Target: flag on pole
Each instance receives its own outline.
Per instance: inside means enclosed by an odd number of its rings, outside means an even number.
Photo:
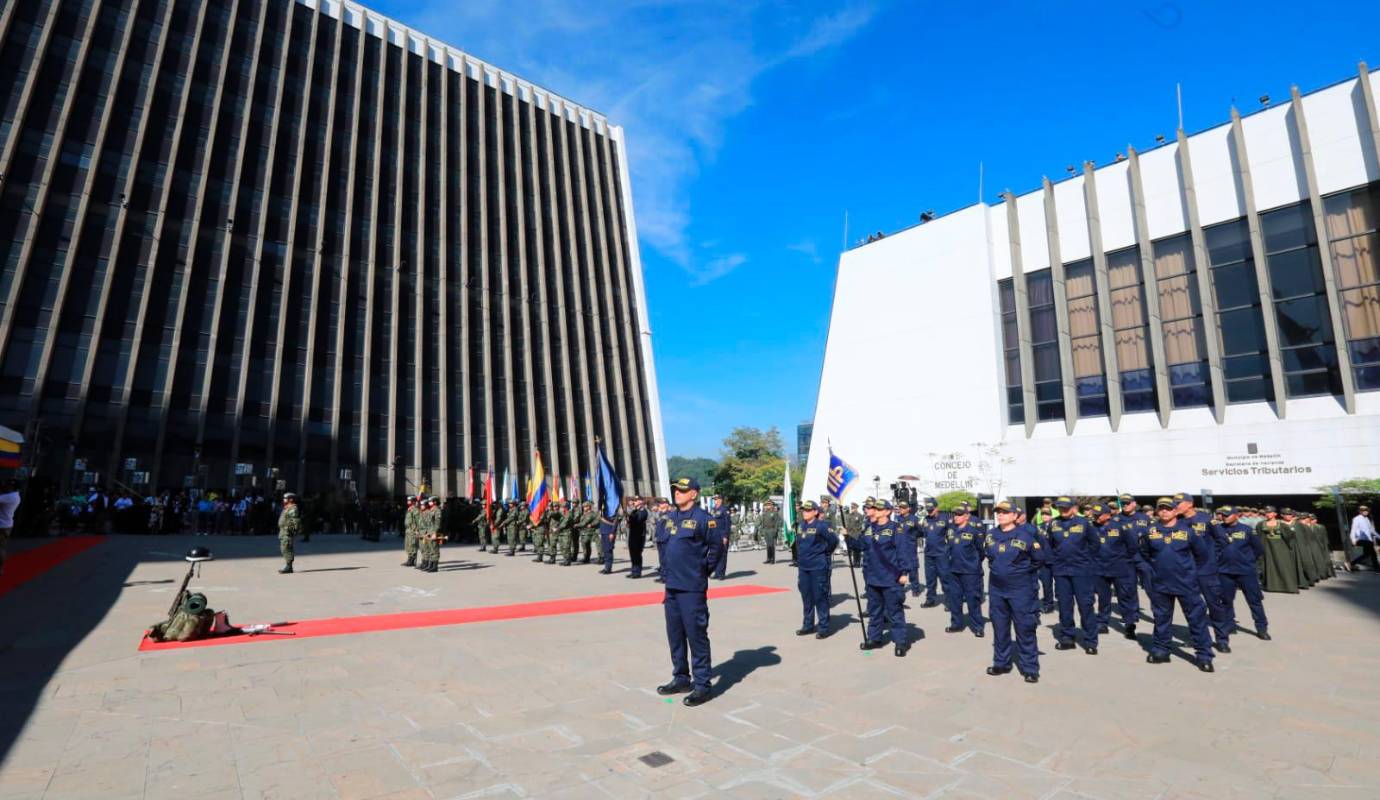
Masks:
[[[598,492],[597,499],[605,516],[610,519],[615,516],[621,503],[622,493],[621,481],[608,458],[601,444],[597,444]]]
[[[468,500],[473,498],[473,468],[467,466],[465,476],[465,496]]]
[[[595,489],[593,481],[590,473],[587,469],[584,481],[584,499],[587,501],[592,501],[596,500]]]
[[[510,499],[514,501],[520,500],[522,496],[519,492],[519,483],[517,474],[515,472],[511,479],[511,492]]]
[[[492,523],[492,506],[495,499],[495,492],[493,468],[490,466],[485,475],[484,488],[483,493],[485,519]]]
[[[509,493],[511,486],[510,478],[508,469],[505,468],[502,480],[501,496],[501,502],[506,503],[510,501]]]
[[[789,462],[784,465],[783,500],[783,539],[789,546],[794,540],[794,527],[793,523],[794,507],[792,496],[792,486]]]
[[[857,478],[857,472],[846,462],[833,453],[831,445],[829,451],[829,465],[827,479],[827,485],[829,494],[841,502],[845,495]]]
[[[547,483],[539,451],[536,451],[534,456],[535,472],[530,487],[528,502],[529,519],[533,525],[538,525],[550,499],[547,487]]]

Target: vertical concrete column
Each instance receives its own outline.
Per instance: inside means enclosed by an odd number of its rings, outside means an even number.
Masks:
[[[1120,374],[1111,306],[1107,262],[1102,238],[1095,172],[1092,162],[1084,162],[1084,194],[1087,224],[1094,271],[1094,285],[1098,311],[1101,347],[1110,426],[1114,432],[1118,429],[1123,406]]]
[[[1332,328],[1338,368],[1343,395],[1342,402],[1347,414],[1355,414],[1355,383],[1341,310],[1342,306],[1336,279],[1335,266],[1325,222],[1323,204],[1320,196],[1304,107],[1297,86],[1291,86],[1292,103],[1286,118],[1292,125],[1298,141],[1318,245]]]
[[[1024,425],[1027,437],[1032,434],[1038,419],[1038,403],[1035,391],[1034,362],[1028,296],[1023,260],[1019,218],[1014,194],[1008,189],[1004,194],[1013,280],[1013,290],[1017,324],[1019,353],[1021,375]]]
[[[378,264],[377,241],[380,185],[383,178],[381,155],[382,151],[383,95],[386,89],[388,31],[386,25],[380,22],[380,44],[375,96],[378,107],[372,133],[372,157],[374,173],[371,183],[371,196],[369,200],[369,229],[367,243],[365,277],[365,320],[362,349],[361,397],[359,401],[360,417],[360,435],[358,455],[359,494],[367,494],[372,476],[368,454],[370,439],[370,420],[374,387],[373,374],[374,358],[373,349],[374,311],[376,303],[375,292]],[[369,33],[370,19],[366,15],[362,19],[361,50]]]
[[[406,134],[408,107],[409,71],[412,42],[411,34],[403,30],[400,64],[400,85],[398,97],[398,119],[397,154],[395,161],[395,191],[391,269],[390,367],[388,379],[389,432],[387,454],[390,482],[389,492],[395,495],[401,490],[409,491],[405,467],[399,463],[398,442],[400,436],[398,390],[398,381],[401,370],[401,274],[405,266],[403,262],[403,224],[404,166],[406,162]],[[401,467],[403,475],[398,474]]]
[[[535,266],[537,299],[537,319],[543,356],[541,367],[545,390],[545,439],[546,457],[553,480],[558,483],[563,473],[557,426],[556,399],[553,383],[553,355],[551,349],[549,301],[547,291],[544,244],[548,232],[544,220],[555,202],[543,189],[542,176],[544,171],[549,177],[551,168],[549,134],[540,97],[535,90],[529,90],[530,112],[527,123],[528,138],[531,144],[532,168],[529,178],[533,188],[533,196],[536,207],[532,216],[537,246],[532,254]],[[539,145],[538,130],[546,132],[548,145],[544,160]],[[554,237],[557,233],[553,225],[548,234]],[[538,116],[543,118],[542,128],[538,128]],[[533,441],[539,440],[534,428]]]
[[[556,296],[548,303],[544,302],[543,306],[554,306],[556,313],[556,324],[560,333],[560,366],[564,390],[564,422],[570,445],[562,462],[567,470],[564,475],[578,475],[580,468],[579,456],[580,450],[574,408],[575,389],[572,380],[572,357],[563,280],[566,274],[567,256],[560,244],[560,230],[563,222],[558,201],[560,175],[555,152],[555,136],[564,134],[558,119],[553,126],[557,105],[549,96],[544,96],[543,126],[547,145],[546,152],[547,195],[544,203],[545,213],[549,219],[553,258],[552,270],[557,279],[550,289]]]
[[[1365,129],[1369,131],[1370,147],[1376,160],[1380,164],[1380,115],[1377,111],[1377,104],[1370,78],[1370,72],[1365,61],[1360,61],[1358,67],[1358,85],[1360,89],[1367,125]]]
[[[461,405],[461,421],[463,444],[461,458],[467,481],[466,492],[473,491],[468,470],[476,465],[473,444],[471,369],[469,342],[469,301],[473,291],[471,273],[473,266],[470,259],[468,226],[469,222],[468,187],[473,178],[468,165],[468,120],[470,111],[468,98],[469,65],[467,57],[460,55],[457,88],[459,95],[458,137],[459,205],[460,295],[458,305],[461,335],[458,345]]]
[[[52,34],[57,10],[61,0],[50,0],[45,13],[39,23],[39,38],[33,50],[36,55],[25,78],[15,109],[15,126],[7,140],[0,143],[0,175],[8,175],[10,165],[19,137],[19,128],[29,107],[29,100],[36,81],[36,77],[46,57],[48,44]],[[12,18],[13,10],[19,3],[8,3],[5,12],[4,23],[6,30]],[[197,27],[198,31],[203,14],[199,13]],[[93,19],[96,12],[94,7],[91,13]],[[83,41],[89,38],[84,36]]]
[[[482,189],[478,192],[480,225],[480,264],[476,265],[480,272],[480,302],[482,333],[482,364],[480,368],[484,384],[484,432],[485,450],[483,457],[486,470],[499,470],[502,466],[497,456],[494,438],[493,408],[492,339],[490,306],[493,302],[488,236],[487,179],[488,135],[485,106],[487,102],[488,73],[482,65],[477,65],[478,77],[477,108],[478,131],[479,175],[471,177]]]
[[[415,167],[417,176],[418,196],[417,211],[414,223],[416,227],[416,245],[414,279],[415,302],[414,317],[414,353],[413,424],[414,429],[413,462],[419,486],[426,483],[429,495],[433,490],[427,471],[429,465],[425,456],[425,443],[428,433],[425,406],[427,381],[426,364],[426,348],[422,340],[428,335],[426,309],[427,304],[426,267],[428,243],[425,222],[427,215],[427,173],[426,146],[429,135],[429,103],[430,41],[421,41],[421,55],[417,150]]]
[[[591,195],[587,183],[584,134],[589,121],[584,112],[576,110],[575,117],[576,138],[570,142],[574,152],[576,177],[575,182],[576,191],[581,199],[582,214],[579,222],[584,236],[584,258],[582,270],[588,306],[582,306],[581,313],[588,316],[591,322],[590,332],[593,338],[589,345],[594,354],[595,381],[600,397],[598,412],[600,426],[589,445],[589,452],[593,453],[597,442],[613,435],[609,411],[611,400],[607,386],[601,313],[596,298],[594,275],[596,268],[593,246]]]
[[[511,466],[514,476],[518,475],[522,462],[517,446],[515,406],[517,402],[512,373],[515,361],[512,339],[512,288],[510,284],[510,255],[508,246],[507,175],[504,141],[505,122],[502,98],[507,92],[502,74],[496,76],[495,110],[496,129],[495,133],[497,162],[494,166],[498,185],[497,208],[499,239],[497,261],[499,272],[499,285],[498,300],[501,304],[500,315],[502,330],[502,375],[505,397],[502,412],[505,416],[506,438],[505,444],[506,463]]]
[[[1044,213],[1053,292],[1062,384],[1065,410],[1065,431],[1071,436],[1078,420],[1077,391],[1073,368],[1064,268],[1062,262],[1057,219],[1057,208],[1052,184],[1046,176],[1043,180]]]
[[[437,345],[438,387],[438,417],[440,493],[443,498],[451,496],[454,483],[450,455],[453,445],[449,416],[449,405],[452,391],[449,352],[451,346],[449,276],[450,264],[449,243],[447,227],[450,219],[448,156],[450,137],[450,115],[449,90],[453,82],[448,49],[442,45],[439,49],[441,84],[439,88],[439,143],[437,151],[439,174],[437,206],[438,210],[438,306],[439,340]]]
[[[574,352],[574,368],[578,373],[580,396],[583,400],[586,437],[581,442],[575,429],[571,430],[572,450],[579,455],[573,459],[577,479],[580,466],[592,467],[595,433],[589,388],[589,367],[583,321],[584,309],[581,287],[581,263],[576,250],[577,243],[572,172],[576,169],[571,148],[578,147],[578,142],[569,136],[568,116],[571,110],[561,105],[558,123],[562,147],[563,184],[567,201],[565,211],[568,247],[564,277],[572,289],[575,305],[573,310],[576,332],[576,346]],[[567,384],[567,390],[573,400],[574,388]]]
[[[1134,148],[1128,146],[1129,170],[1132,199],[1132,208],[1143,288],[1144,307],[1147,315],[1149,344],[1156,389],[1158,416],[1162,428],[1168,426],[1172,405],[1172,396],[1168,371],[1162,315],[1159,302],[1158,279],[1154,264],[1153,246],[1149,236],[1148,221],[1142,176],[1138,155]]]
[[[1213,331],[1217,325],[1217,306],[1212,284],[1210,262],[1199,215],[1188,140],[1183,129],[1177,129],[1177,154],[1182,182],[1183,201],[1187,215],[1204,326],[1203,331],[1209,366],[1209,373],[1212,390],[1214,419],[1220,424],[1224,423],[1226,398],[1221,349],[1218,337]]]
[[[530,262],[526,246],[527,219],[525,198],[527,177],[524,168],[522,137],[524,129],[521,118],[521,106],[527,101],[528,89],[514,84],[512,111],[509,123],[513,132],[514,148],[514,159],[513,170],[515,185],[512,189],[515,199],[516,220],[510,221],[517,229],[517,262],[519,269],[519,284],[518,288],[520,324],[523,334],[526,352],[522,359],[523,366],[525,421],[529,435],[530,449],[540,449],[540,440],[536,417],[536,394],[533,382],[533,368],[532,361],[537,350],[533,342],[531,319],[531,291],[529,281]]]
[[[1247,149],[1239,111],[1233,106],[1231,110],[1231,141],[1233,149],[1237,188],[1241,195],[1248,227],[1261,304],[1262,319],[1266,340],[1277,416],[1282,420],[1286,414],[1286,389],[1283,377],[1283,371],[1277,321],[1259,217],[1255,202]]]

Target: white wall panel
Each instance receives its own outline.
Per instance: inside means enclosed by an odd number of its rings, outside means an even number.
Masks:
[[[1360,126],[1365,124],[1366,110],[1358,82],[1352,81],[1304,97],[1303,102],[1318,185],[1319,193],[1325,195],[1380,179],[1373,148],[1369,146],[1369,134],[1363,134]]]
[[[1047,230],[1044,214],[1043,193],[1038,191],[1016,198],[1022,252],[1023,268],[1026,273],[1038,271],[1050,267]]]
[[[1013,269],[1011,254],[1009,226],[1007,216],[1007,205],[1003,203],[987,208],[988,241],[994,281],[1012,277]]]
[[[1095,178],[1101,229],[1104,251],[1109,252],[1127,247],[1136,243],[1128,160],[1097,169]]]
[[[1086,204],[1084,193],[1084,181],[1081,175],[1054,185],[1054,192],[1060,249],[1060,256],[1065,264],[1090,257],[1091,249],[1087,226]]]
[[[1308,197],[1307,188],[1300,156],[1291,133],[1291,105],[1286,104],[1261,111],[1243,119],[1242,126],[1248,153],[1257,210],[1263,211],[1297,203]]]
[[[1148,238],[1153,240],[1178,234],[1187,230],[1188,224],[1182,191],[1182,182],[1177,161],[1178,145],[1173,143],[1139,155],[1148,230]]]
[[[1245,213],[1235,180],[1230,140],[1231,129],[1228,124],[1201,133],[1189,138],[1189,147],[1199,208],[1200,222],[1205,226],[1242,217]]]

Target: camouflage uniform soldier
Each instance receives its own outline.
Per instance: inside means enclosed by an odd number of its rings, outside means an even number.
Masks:
[[[576,513],[565,500],[558,505],[558,516],[555,523],[559,549],[562,557],[562,566],[569,566],[574,560],[574,527],[576,519]]]
[[[297,498],[294,493],[286,493],[283,498],[283,508],[278,521],[280,548],[281,554],[285,562],[285,566],[279,570],[280,574],[293,574],[294,548],[294,537],[301,532],[301,524],[299,512],[296,504]]]
[[[438,498],[433,496],[427,500],[427,507],[422,517],[426,548],[424,558],[427,565],[422,568],[427,572],[437,572],[439,563],[441,542],[445,540],[441,531],[441,515]]]
[[[417,530],[418,516],[417,498],[408,495],[407,506],[404,516],[404,540],[406,560],[400,565],[405,566],[415,566],[419,547],[418,546]]]
[[[764,504],[764,510],[758,521],[759,532],[765,544],[767,553],[764,564],[774,564],[776,560],[775,554],[777,539],[781,535],[783,527],[783,520],[781,516],[775,509],[775,503],[769,500]]]
[[[425,572],[430,571],[431,549],[433,542],[433,534],[429,509],[429,503],[424,499],[420,498],[416,508],[415,537],[417,541],[418,559],[415,565],[418,570]]]
[[[490,544],[490,552],[498,554],[501,536],[505,528],[506,510],[505,506],[500,503],[495,503],[492,509],[492,517],[488,524]]]
[[[512,556],[516,554],[519,540],[521,536],[521,528],[522,522],[520,513],[515,502],[510,501],[507,505],[504,520],[505,537],[508,545],[507,556]]]
[[[580,564],[590,564],[593,546],[598,536],[598,530],[599,518],[590,501],[582,502],[580,513],[576,524],[579,532],[579,538],[578,549],[582,556]]]

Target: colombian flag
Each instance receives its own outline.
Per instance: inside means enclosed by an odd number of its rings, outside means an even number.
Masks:
[[[550,499],[545,475],[539,451],[534,453],[535,473],[529,486],[529,491],[527,500],[530,520],[533,525],[538,524]]]
[[[11,469],[18,469],[21,465],[21,447],[19,443],[8,439],[0,438],[0,468]]]

